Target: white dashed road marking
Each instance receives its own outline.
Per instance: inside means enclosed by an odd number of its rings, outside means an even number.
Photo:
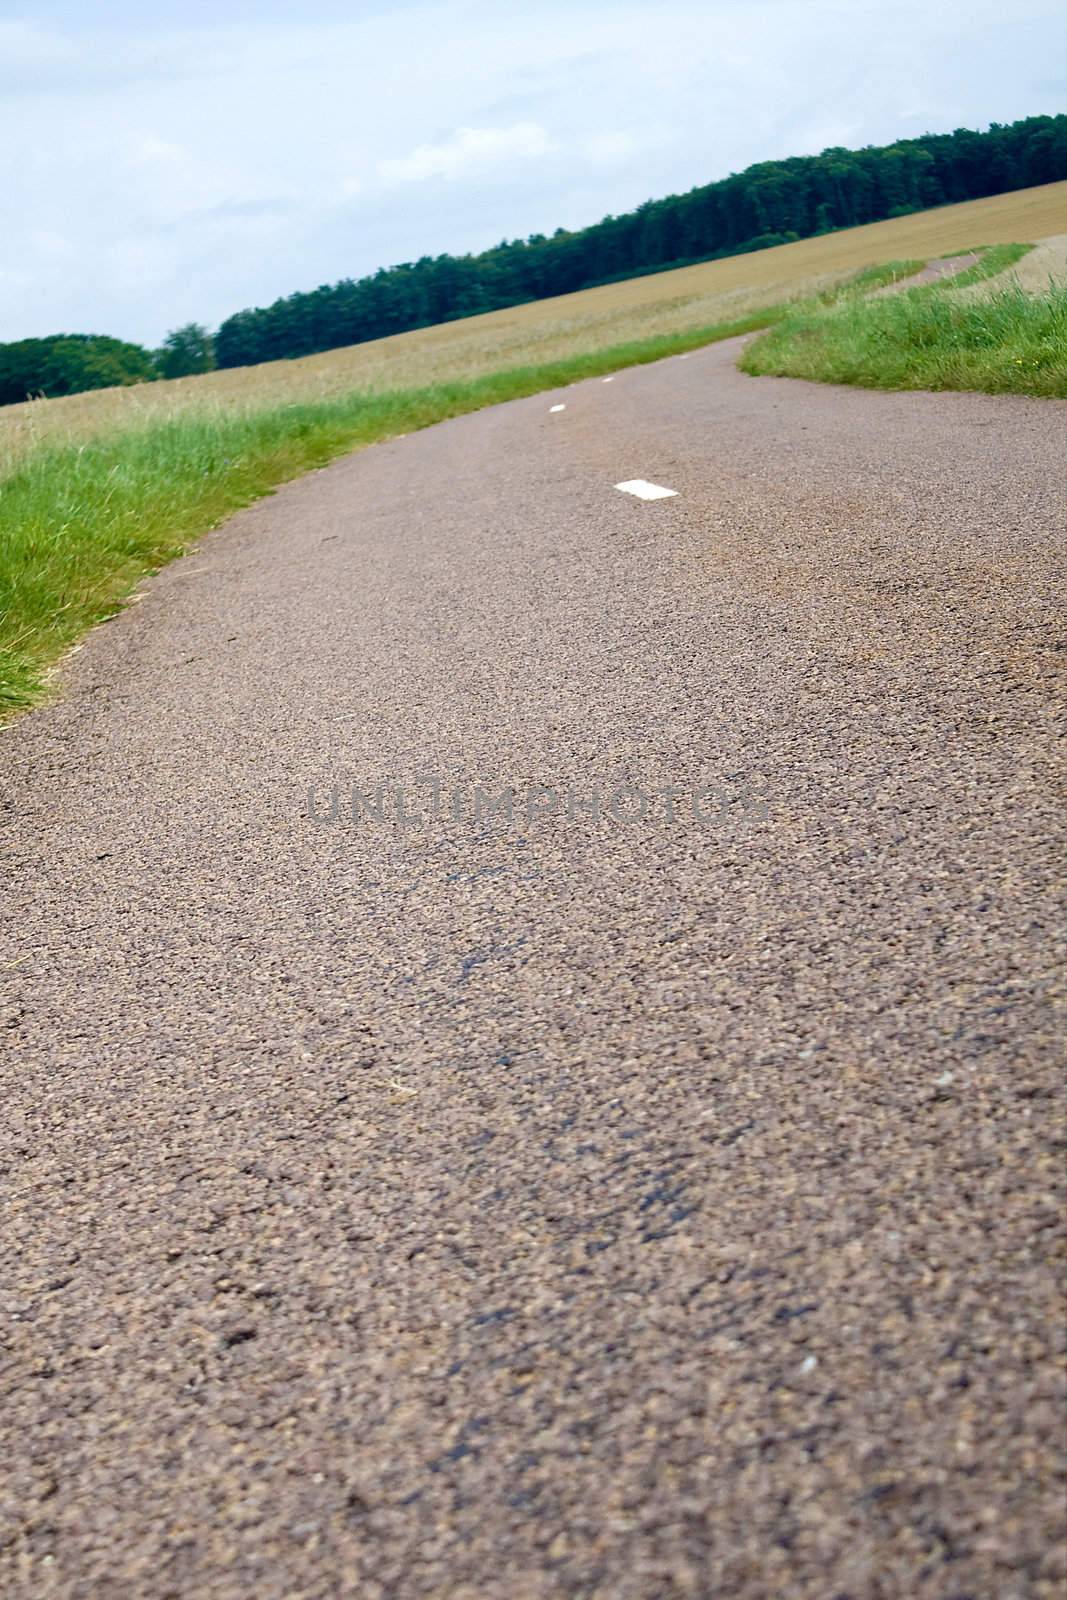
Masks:
[[[565,404],[561,403],[550,406],[549,410],[551,412],[560,412],[566,409]]]
[[[605,376],[602,380],[603,383],[609,383],[614,381],[614,374],[606,377]]]
[[[615,485],[616,489],[646,500],[653,500],[677,495],[678,491],[657,485],[642,479],[623,481]]]

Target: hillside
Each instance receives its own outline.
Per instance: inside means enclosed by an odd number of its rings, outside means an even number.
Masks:
[[[548,362],[587,354],[629,341],[744,319],[761,309],[845,279],[850,273],[891,260],[931,257],[981,244],[1044,239],[1067,228],[1066,181],[875,223],[761,251],[607,285],[291,361],[285,360],[130,388],[117,388],[0,408],[0,471],[39,442],[88,439],[96,434],[177,414],[235,408],[255,409],[345,395],[357,390],[369,393],[477,377],[512,366]]]
[[[903,140],[884,147],[828,148],[818,154],[763,161],[682,194],[670,195],[585,227],[507,241],[476,254],[429,256],[283,296],[268,306],[241,310],[227,317],[214,334],[197,321],[170,330],[158,351],[94,333],[58,333],[0,344],[0,408],[34,397],[60,398],[75,393],[313,355],[629,280],[766,251],[785,244],[921,213],[930,208],[982,199],[1067,180],[1067,116],[1059,114]]]
[[[909,214],[946,203],[957,203],[1067,178],[1067,116],[1036,116],[981,131],[962,129],[858,149],[830,148],[820,154],[765,161],[685,193],[655,200],[582,229],[509,241],[475,255],[441,255],[382,269],[366,277],[289,294],[266,307],[238,312],[224,321],[214,340],[219,367],[232,367],[279,357],[297,357],[494,309],[542,299],[671,266],[720,258]]]

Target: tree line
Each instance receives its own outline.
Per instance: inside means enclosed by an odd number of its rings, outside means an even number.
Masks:
[[[746,252],[933,207],[1067,178],[1067,115],[1033,117],[979,131],[965,129],[857,150],[833,147],[817,155],[757,163],[739,174],[611,216],[583,229],[508,241],[478,254],[430,256],[279,299],[267,307],[239,311],[225,320],[213,337],[198,323],[173,331],[158,352],[98,336],[64,335],[0,346],[0,403],[85,389],[301,356],[654,271]]]
[[[215,367],[214,340],[206,328],[193,322],[168,334],[161,349],[152,352],[141,345],[102,335],[61,334],[0,344],[0,406],[32,398],[61,396],[99,388],[135,384],[162,378],[175,378],[211,370]]]

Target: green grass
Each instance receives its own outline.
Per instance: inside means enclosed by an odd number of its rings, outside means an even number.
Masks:
[[[1025,243],[1006,243],[989,246],[973,246],[970,251],[954,251],[944,254],[936,259],[947,260],[958,256],[978,252],[979,260],[953,277],[925,286],[921,291],[925,293],[958,289],[998,275],[1007,270],[1029,253],[1033,246]]]
[[[745,351],[739,365],[749,374],[782,376],[884,389],[965,390],[1067,398],[1067,284],[1052,285],[1044,294],[1028,294],[1013,284],[993,289],[984,298],[960,297],[960,290],[1009,267],[1025,253],[1027,246],[1005,245],[990,248],[976,265],[951,280],[919,286],[888,297],[864,300],[848,293],[823,306],[806,305],[792,309]]]

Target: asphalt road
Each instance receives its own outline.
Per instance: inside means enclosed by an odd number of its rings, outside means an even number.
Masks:
[[[1064,405],[972,396],[880,395],[741,377],[726,346],[468,417],[351,457],[248,510],[147,586],[143,602],[97,632],[66,669],[64,696],[0,736],[7,854],[2,986],[4,1399],[0,1409],[0,1591],[9,1596],[165,1600],[541,1600],[1026,1600],[1063,1595],[1064,1309],[1057,1269],[1064,1149],[1056,1006],[1063,951],[1056,882],[1064,835],[1055,738],[1067,638],[1062,558]],[[613,487],[642,477],[677,493],[646,503]]]

